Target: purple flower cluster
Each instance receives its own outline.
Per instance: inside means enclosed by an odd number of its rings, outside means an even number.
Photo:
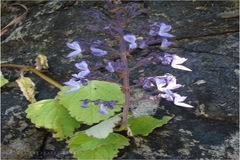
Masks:
[[[149,94],[148,99],[153,100],[157,99],[158,98],[163,98],[167,100],[168,101],[173,101],[175,105],[185,107],[191,108],[194,107],[190,105],[182,102],[183,101],[188,97],[183,97],[176,93],[174,93],[171,91],[180,88],[182,85],[176,83],[176,77],[168,73],[163,76],[147,77],[149,78],[145,79],[142,77],[139,78],[139,80],[134,80],[134,82],[142,85],[144,89],[151,88],[151,87],[155,87],[158,88],[151,93],[158,94],[154,96],[150,95]]]
[[[105,7],[118,18],[114,19],[111,18],[99,11],[88,11],[84,12],[97,19],[98,25],[89,25],[88,28],[93,31],[106,33],[112,36],[119,41],[121,41],[121,45],[119,45],[119,51],[108,44],[107,40],[93,40],[89,42],[75,41],[66,45],[73,50],[67,57],[72,57],[81,54],[85,51],[89,51],[94,56],[101,57],[112,54],[117,55],[122,58],[120,59],[110,60],[94,64],[85,60],[80,63],[76,63],[75,66],[79,69],[79,73],[75,74],[72,74],[72,78],[63,84],[73,87],[65,93],[73,92],[80,89],[80,84],[87,85],[88,81],[93,79],[100,80],[110,80],[109,75],[112,76],[114,72],[120,73],[122,75],[128,75],[134,69],[144,65],[157,62],[166,65],[170,65],[174,68],[186,71],[190,71],[192,70],[182,65],[187,59],[174,54],[170,54],[165,52],[156,53],[152,53],[145,57],[143,57],[131,68],[128,67],[125,57],[137,49],[145,49],[152,45],[161,44],[161,48],[169,47],[172,43],[168,39],[175,37],[171,34],[167,32],[171,31],[172,26],[161,22],[151,22],[138,27],[134,33],[124,34],[123,28],[131,18],[144,12],[146,12],[146,10],[136,3],[129,3],[124,7],[117,7],[120,5],[110,0],[107,0]],[[148,99],[164,98],[169,101],[173,101],[175,105],[192,108],[193,106],[181,102],[187,98],[171,91],[174,90],[182,86],[176,83],[176,78],[170,74],[166,74],[163,76],[158,76],[145,78],[141,77],[137,80],[135,80],[136,86],[142,85],[144,89],[150,88],[155,86],[157,89],[152,93],[155,95],[149,95]],[[100,104],[100,109],[98,112],[102,114],[107,114],[105,107],[112,109],[115,101],[103,101],[95,100],[94,103]],[[82,100],[82,108],[87,108],[90,100]],[[143,37],[140,35],[143,30],[147,30],[148,37]],[[106,75],[98,69],[108,71]],[[128,50],[125,49],[125,43],[129,44]],[[125,86],[125,88],[129,88],[131,86]],[[128,74],[126,74],[126,69],[128,70]]]
[[[106,107],[112,110],[114,106],[115,105],[116,105],[118,101],[116,100],[105,101],[103,100],[98,99],[93,101],[86,99],[82,100],[79,100],[82,102],[82,106],[80,107],[84,108],[88,108],[88,103],[92,102],[93,103],[96,105],[100,105],[100,109],[98,111],[99,113],[104,114],[108,114],[108,110],[107,112]]]
[[[80,89],[80,84],[84,85],[85,87],[87,84],[87,79],[85,78],[90,72],[89,67],[88,69],[88,64],[84,61],[80,62],[82,63],[76,63],[75,66],[79,69],[79,73],[77,74],[72,74],[73,79],[72,77],[68,82],[63,83],[68,86],[69,86],[73,87],[71,89],[64,93],[68,93],[76,91]]]

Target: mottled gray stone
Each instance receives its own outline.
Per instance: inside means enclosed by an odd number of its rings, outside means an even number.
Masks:
[[[131,145],[120,151],[118,159],[187,159],[191,158],[218,159],[239,159],[239,134],[238,130],[239,118],[238,98],[239,88],[239,28],[238,1],[142,1],[143,5],[149,9],[147,13],[133,19],[131,24],[126,28],[127,32],[144,22],[151,21],[160,21],[172,25],[171,33],[175,35],[172,46],[164,51],[174,53],[189,59],[184,65],[194,70],[191,72],[179,71],[168,66],[150,65],[139,68],[130,75],[131,80],[137,79],[139,74],[147,76],[162,75],[168,72],[176,76],[180,84],[185,86],[181,89],[177,89],[178,93],[188,97],[186,102],[196,107],[192,109],[188,109],[175,106],[170,102],[162,99],[157,108],[155,103],[138,102],[142,107],[136,108],[136,104],[132,106],[138,114],[146,113],[151,114],[158,118],[167,115],[174,117],[169,123],[161,128],[156,129],[147,137],[138,136],[131,139]],[[2,37],[2,61],[19,64],[32,65],[38,53],[47,55],[50,67],[48,76],[62,83],[68,80],[72,74],[77,71],[74,65],[74,59],[65,59],[70,50],[66,47],[65,43],[76,39],[85,40],[90,40],[96,37],[100,39],[108,39],[112,45],[117,41],[105,35],[93,33],[85,29],[94,20],[81,12],[90,9],[102,9],[104,2],[68,1],[29,1],[20,2],[28,7],[29,11],[28,15],[19,23],[10,27],[8,31]],[[21,159],[34,158],[69,159],[73,156],[67,151],[65,141],[60,142],[53,139],[46,129],[36,129],[32,123],[26,118],[25,110],[29,104],[14,81],[19,77],[19,70],[10,68],[2,68],[3,74],[11,83],[3,87],[1,95],[2,105],[1,109],[2,117],[1,125],[2,129],[2,159]],[[55,98],[58,90],[31,73],[25,75],[30,76],[36,85],[36,100]],[[2,27],[25,11],[19,7],[11,7],[2,10]],[[159,52],[159,46],[153,46],[142,52],[138,49],[130,60],[131,64],[135,62],[138,57],[147,55],[152,52]],[[99,60],[86,52],[82,58],[94,61]],[[81,57],[75,59],[81,62]],[[144,92],[140,88],[138,92]],[[144,108],[147,104],[149,108]]]

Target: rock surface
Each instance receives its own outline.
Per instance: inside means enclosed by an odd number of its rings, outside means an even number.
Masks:
[[[161,128],[156,129],[147,137],[135,137],[131,139],[131,145],[120,151],[117,159],[187,159],[192,158],[229,159],[239,159],[239,107],[238,95],[239,91],[239,28],[238,1],[221,1],[217,2],[209,1],[182,1],[178,2],[170,1],[140,1],[148,10],[147,14],[142,15],[133,19],[128,31],[146,21],[159,21],[173,25],[171,33],[176,36],[172,46],[165,51],[177,54],[188,59],[185,65],[193,70],[193,72],[186,72],[173,69],[168,66],[150,65],[139,68],[130,76],[131,80],[136,79],[139,74],[147,76],[162,75],[166,73],[170,73],[176,76],[179,83],[185,86],[181,89],[177,89],[179,94],[188,96],[187,102],[196,107],[192,109],[180,108],[162,99],[157,108],[155,101],[152,105],[152,110],[148,108],[139,109],[140,114],[145,111],[158,119],[167,114],[174,117],[172,121]],[[29,65],[33,65],[36,57],[40,53],[47,56],[50,68],[47,75],[60,83],[66,82],[75,71],[74,60],[65,58],[70,52],[65,43],[78,39],[87,40],[95,38],[102,39],[109,38],[104,35],[96,34],[86,30],[86,26],[94,21],[88,16],[84,15],[83,11],[90,9],[102,9],[103,2],[71,1],[18,1],[28,7],[29,13],[21,22],[10,27],[8,31],[2,36],[2,61],[9,63]],[[29,103],[22,94],[15,82],[19,75],[19,70],[10,68],[2,68],[3,75],[11,82],[2,88],[1,98],[2,102],[1,112],[3,117],[1,122],[2,130],[2,159],[20,159],[35,158],[67,159],[71,159],[72,155],[67,151],[65,141],[59,142],[51,138],[51,134],[46,129],[36,129],[32,123],[26,118],[25,110]],[[36,85],[36,100],[54,98],[59,90],[29,72],[24,75],[31,77]],[[25,11],[21,8],[16,6],[2,9],[2,28],[14,18]],[[159,46],[149,48],[143,52],[139,51],[133,54],[133,58],[143,56],[155,51],[159,51]],[[98,60],[88,54],[84,54],[82,58],[95,61]],[[2,8],[8,3],[4,1]],[[115,40],[111,39],[111,43],[115,43]],[[77,57],[77,61],[82,60]]]

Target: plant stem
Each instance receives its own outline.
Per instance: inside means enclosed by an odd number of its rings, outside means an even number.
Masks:
[[[61,89],[62,86],[63,88],[63,86],[49,77],[37,70],[33,67],[31,66],[22,65],[12,64],[1,64],[1,67],[11,67],[24,69],[28,69],[36,74],[46,81],[59,89]]]
[[[125,42],[123,38],[124,35],[123,30],[124,29],[119,29],[118,34],[119,32],[119,38],[120,56],[124,67],[123,72],[123,87],[125,95],[125,101],[123,111],[122,126],[123,124],[126,128],[127,126],[128,114],[130,103],[130,94],[129,77],[129,73],[126,53],[126,49]],[[116,13],[117,24],[119,28],[122,28],[122,25],[121,14],[118,10]]]

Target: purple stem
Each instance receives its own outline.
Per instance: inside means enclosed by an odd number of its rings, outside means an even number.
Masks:
[[[130,103],[130,94],[129,77],[129,73],[127,60],[127,56],[125,42],[123,38],[124,35],[123,30],[124,29],[122,29],[118,31],[119,35],[119,40],[120,52],[120,56],[124,67],[123,70],[123,88],[125,95],[125,101],[123,111],[122,125],[126,126],[127,127],[128,114]],[[121,14],[118,10],[116,13],[117,25],[122,28],[122,23]]]

